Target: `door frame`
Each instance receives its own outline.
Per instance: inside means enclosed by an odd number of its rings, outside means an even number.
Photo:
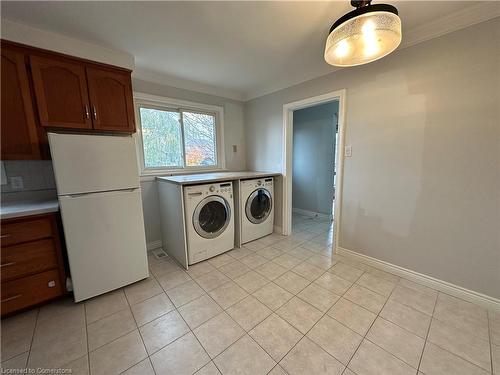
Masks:
[[[339,132],[337,159],[335,163],[337,175],[337,184],[335,193],[334,216],[335,229],[334,240],[334,249],[337,249],[340,230],[341,207],[343,184],[344,158],[345,122],[346,89],[343,89],[293,102],[287,103],[283,105],[283,152],[282,156],[283,164],[282,174],[283,178],[283,200],[282,215],[283,219],[282,228],[282,233],[289,236],[292,232],[292,185],[293,177],[292,173],[293,167],[293,111],[337,100],[339,104],[338,124]]]

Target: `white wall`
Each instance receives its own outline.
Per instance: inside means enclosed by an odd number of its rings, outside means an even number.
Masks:
[[[145,81],[133,78],[133,87],[134,91],[212,105],[224,106],[224,139],[225,147],[226,169],[236,171],[246,169],[245,147],[244,136],[244,103],[234,100],[206,94]],[[156,182],[153,178],[148,178],[141,181],[144,216],[146,235],[146,239],[149,245],[161,242],[161,235],[158,192]],[[233,152],[232,147],[235,144],[237,148],[237,152]]]
[[[379,61],[363,66],[345,69],[248,102],[245,109],[248,169],[282,170],[282,120],[283,104],[345,88],[347,92],[346,111],[346,145],[352,145],[353,157],[345,159],[344,188],[339,246],[498,298],[500,293],[500,47],[500,18],[491,20],[394,53]],[[281,225],[281,216],[276,214],[277,226]]]
[[[293,208],[332,216],[332,210],[334,190],[335,142],[336,126],[337,122],[335,116],[338,112],[338,101],[328,103],[295,111],[293,115],[293,171],[292,202]]]

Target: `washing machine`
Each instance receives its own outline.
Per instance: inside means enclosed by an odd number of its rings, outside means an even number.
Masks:
[[[232,182],[219,182],[209,184],[190,186],[184,186],[184,196],[186,231],[188,258],[188,264],[190,265],[218,255],[234,248],[234,203]]]
[[[273,233],[274,219],[274,201],[273,197],[274,193],[273,182],[272,176],[267,178],[263,178],[248,180],[242,180],[240,185],[241,225],[241,243],[246,243]]]

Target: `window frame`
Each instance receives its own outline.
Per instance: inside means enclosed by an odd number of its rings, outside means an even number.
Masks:
[[[224,123],[224,111],[222,106],[216,106],[159,96],[136,92],[134,92],[134,106],[136,125],[136,130],[135,137],[140,175],[140,177],[170,175],[197,172],[219,171],[225,169]],[[140,119],[140,107],[162,110],[179,112],[180,116],[183,166],[175,167],[146,167],[144,159],[144,147],[142,133],[142,125]],[[185,156],[184,124],[183,123],[182,112],[190,112],[213,115],[215,118],[215,147],[217,164],[212,166],[187,166]]]

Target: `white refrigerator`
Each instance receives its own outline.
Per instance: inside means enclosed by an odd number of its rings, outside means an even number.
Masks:
[[[140,185],[134,140],[131,136],[112,136],[50,133],[48,135],[62,219],[75,301],[81,301],[149,277]]]

